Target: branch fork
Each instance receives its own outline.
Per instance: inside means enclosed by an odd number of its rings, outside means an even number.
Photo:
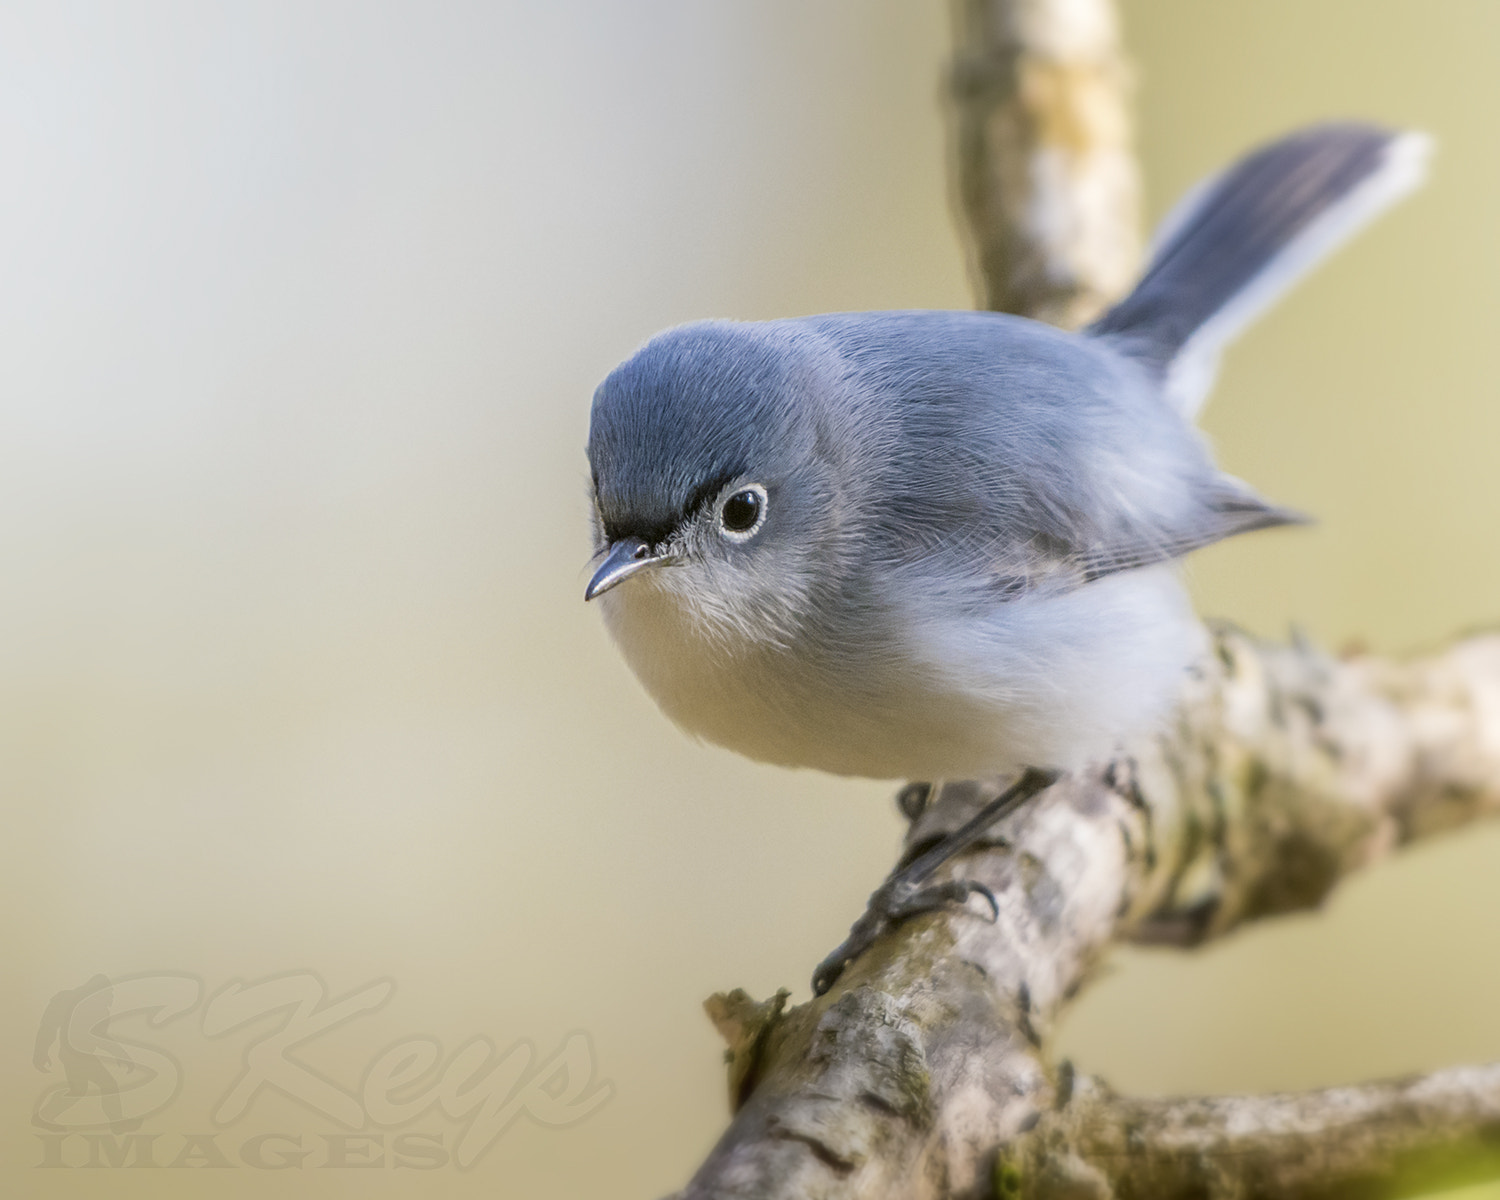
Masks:
[[[787,1009],[785,993],[759,1007],[741,993],[708,1001],[731,1045],[735,1120],[680,1199],[715,1197],[1155,1197],[1332,1196],[1437,1170],[1468,1176],[1500,1166],[1500,1066],[1464,1068],[1416,1079],[1283,1096],[1143,1100],[1121,1097],[1044,1053],[1055,1021],[1117,940],[1197,945],[1253,919],[1317,907],[1341,879],[1417,839],[1500,812],[1500,634],[1474,637],[1405,664],[1366,656],[1335,660],[1304,641],[1279,647],[1222,626],[1211,637],[1170,732],[1095,773],[1063,778],[949,868],[992,889],[1000,911],[994,922],[963,908],[916,917],[882,936],[823,997]],[[915,816],[908,841],[920,845],[955,827],[998,791],[1000,783],[948,784]]]

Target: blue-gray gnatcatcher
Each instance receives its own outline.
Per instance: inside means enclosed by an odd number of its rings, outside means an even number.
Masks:
[[[686,731],[759,760],[856,776],[919,780],[977,778],[1033,768],[980,817],[977,831],[1064,770],[1103,760],[1162,720],[1202,637],[1174,569],[1178,557],[1231,535],[1299,520],[1217,469],[1193,423],[1226,343],[1316,261],[1422,180],[1428,139],[1347,122],[1305,129],[1259,150],[1194,190],[1163,223],[1146,273],[1128,297],[1079,334],[1016,317],[982,312],[861,312],[756,323],[703,321],[661,333],[610,374],[594,395],[589,442],[598,562],[588,588],[631,667],[664,712]],[[885,920],[981,889],[964,883],[918,888],[962,840],[906,866],[872,898]],[[819,971],[819,991],[868,937]]]

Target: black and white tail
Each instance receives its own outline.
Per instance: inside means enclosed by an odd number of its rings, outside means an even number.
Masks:
[[[1333,123],[1304,129],[1260,149],[1191,191],[1159,226],[1148,268],[1132,293],[1086,330],[1162,371],[1167,394],[1187,416],[1194,416],[1211,388],[1221,350],[1317,262],[1423,181],[1431,141],[1419,133],[1396,133],[1363,123]]]

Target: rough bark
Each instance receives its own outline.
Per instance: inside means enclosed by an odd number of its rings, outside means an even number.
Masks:
[[[916,919],[898,928],[852,965],[829,995],[790,1009],[755,1007],[743,994],[711,1001],[734,1054],[735,1121],[681,1197],[924,1197],[1171,1195],[1332,1195],[1350,1181],[1387,1178],[1387,1167],[1468,1162],[1496,1138],[1494,1068],[1300,1097],[1148,1102],[1114,1098],[1097,1085],[1079,1090],[1042,1053],[1055,1020],[1111,943],[1121,938],[1194,944],[1254,918],[1318,906],[1339,879],[1414,840],[1500,811],[1500,634],[1470,638],[1432,656],[1404,663],[1367,656],[1335,661],[1309,645],[1273,646],[1226,627],[1215,631],[1170,732],[1093,776],[1062,781],[996,830],[1007,841],[956,860],[952,872],[989,883],[1001,907],[993,924],[976,906]],[[911,838],[923,842],[960,822],[998,783],[948,785],[913,823]],[[1322,1175],[1304,1151],[1323,1131],[1342,1131],[1322,1147]],[[1350,1127],[1339,1106],[1362,1114],[1363,1127]],[[1196,1150],[1182,1131],[1198,1127]]]
[[[996,1173],[1001,1195],[1113,1195],[1125,1200],[1186,1200],[1207,1196],[1266,1197],[1294,1200],[1390,1195],[1471,1181],[1500,1173],[1500,1064],[1452,1069],[1411,1079],[1285,1095],[1148,1100],[1119,1098],[1094,1080],[1079,1080],[1060,1111],[1050,1114],[1014,1156],[1001,1160]]]

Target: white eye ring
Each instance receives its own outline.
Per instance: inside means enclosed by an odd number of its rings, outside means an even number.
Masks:
[[[725,500],[719,509],[718,519],[720,534],[732,542],[745,542],[756,535],[765,522],[768,505],[768,496],[765,488],[758,484],[750,484],[735,489]]]

